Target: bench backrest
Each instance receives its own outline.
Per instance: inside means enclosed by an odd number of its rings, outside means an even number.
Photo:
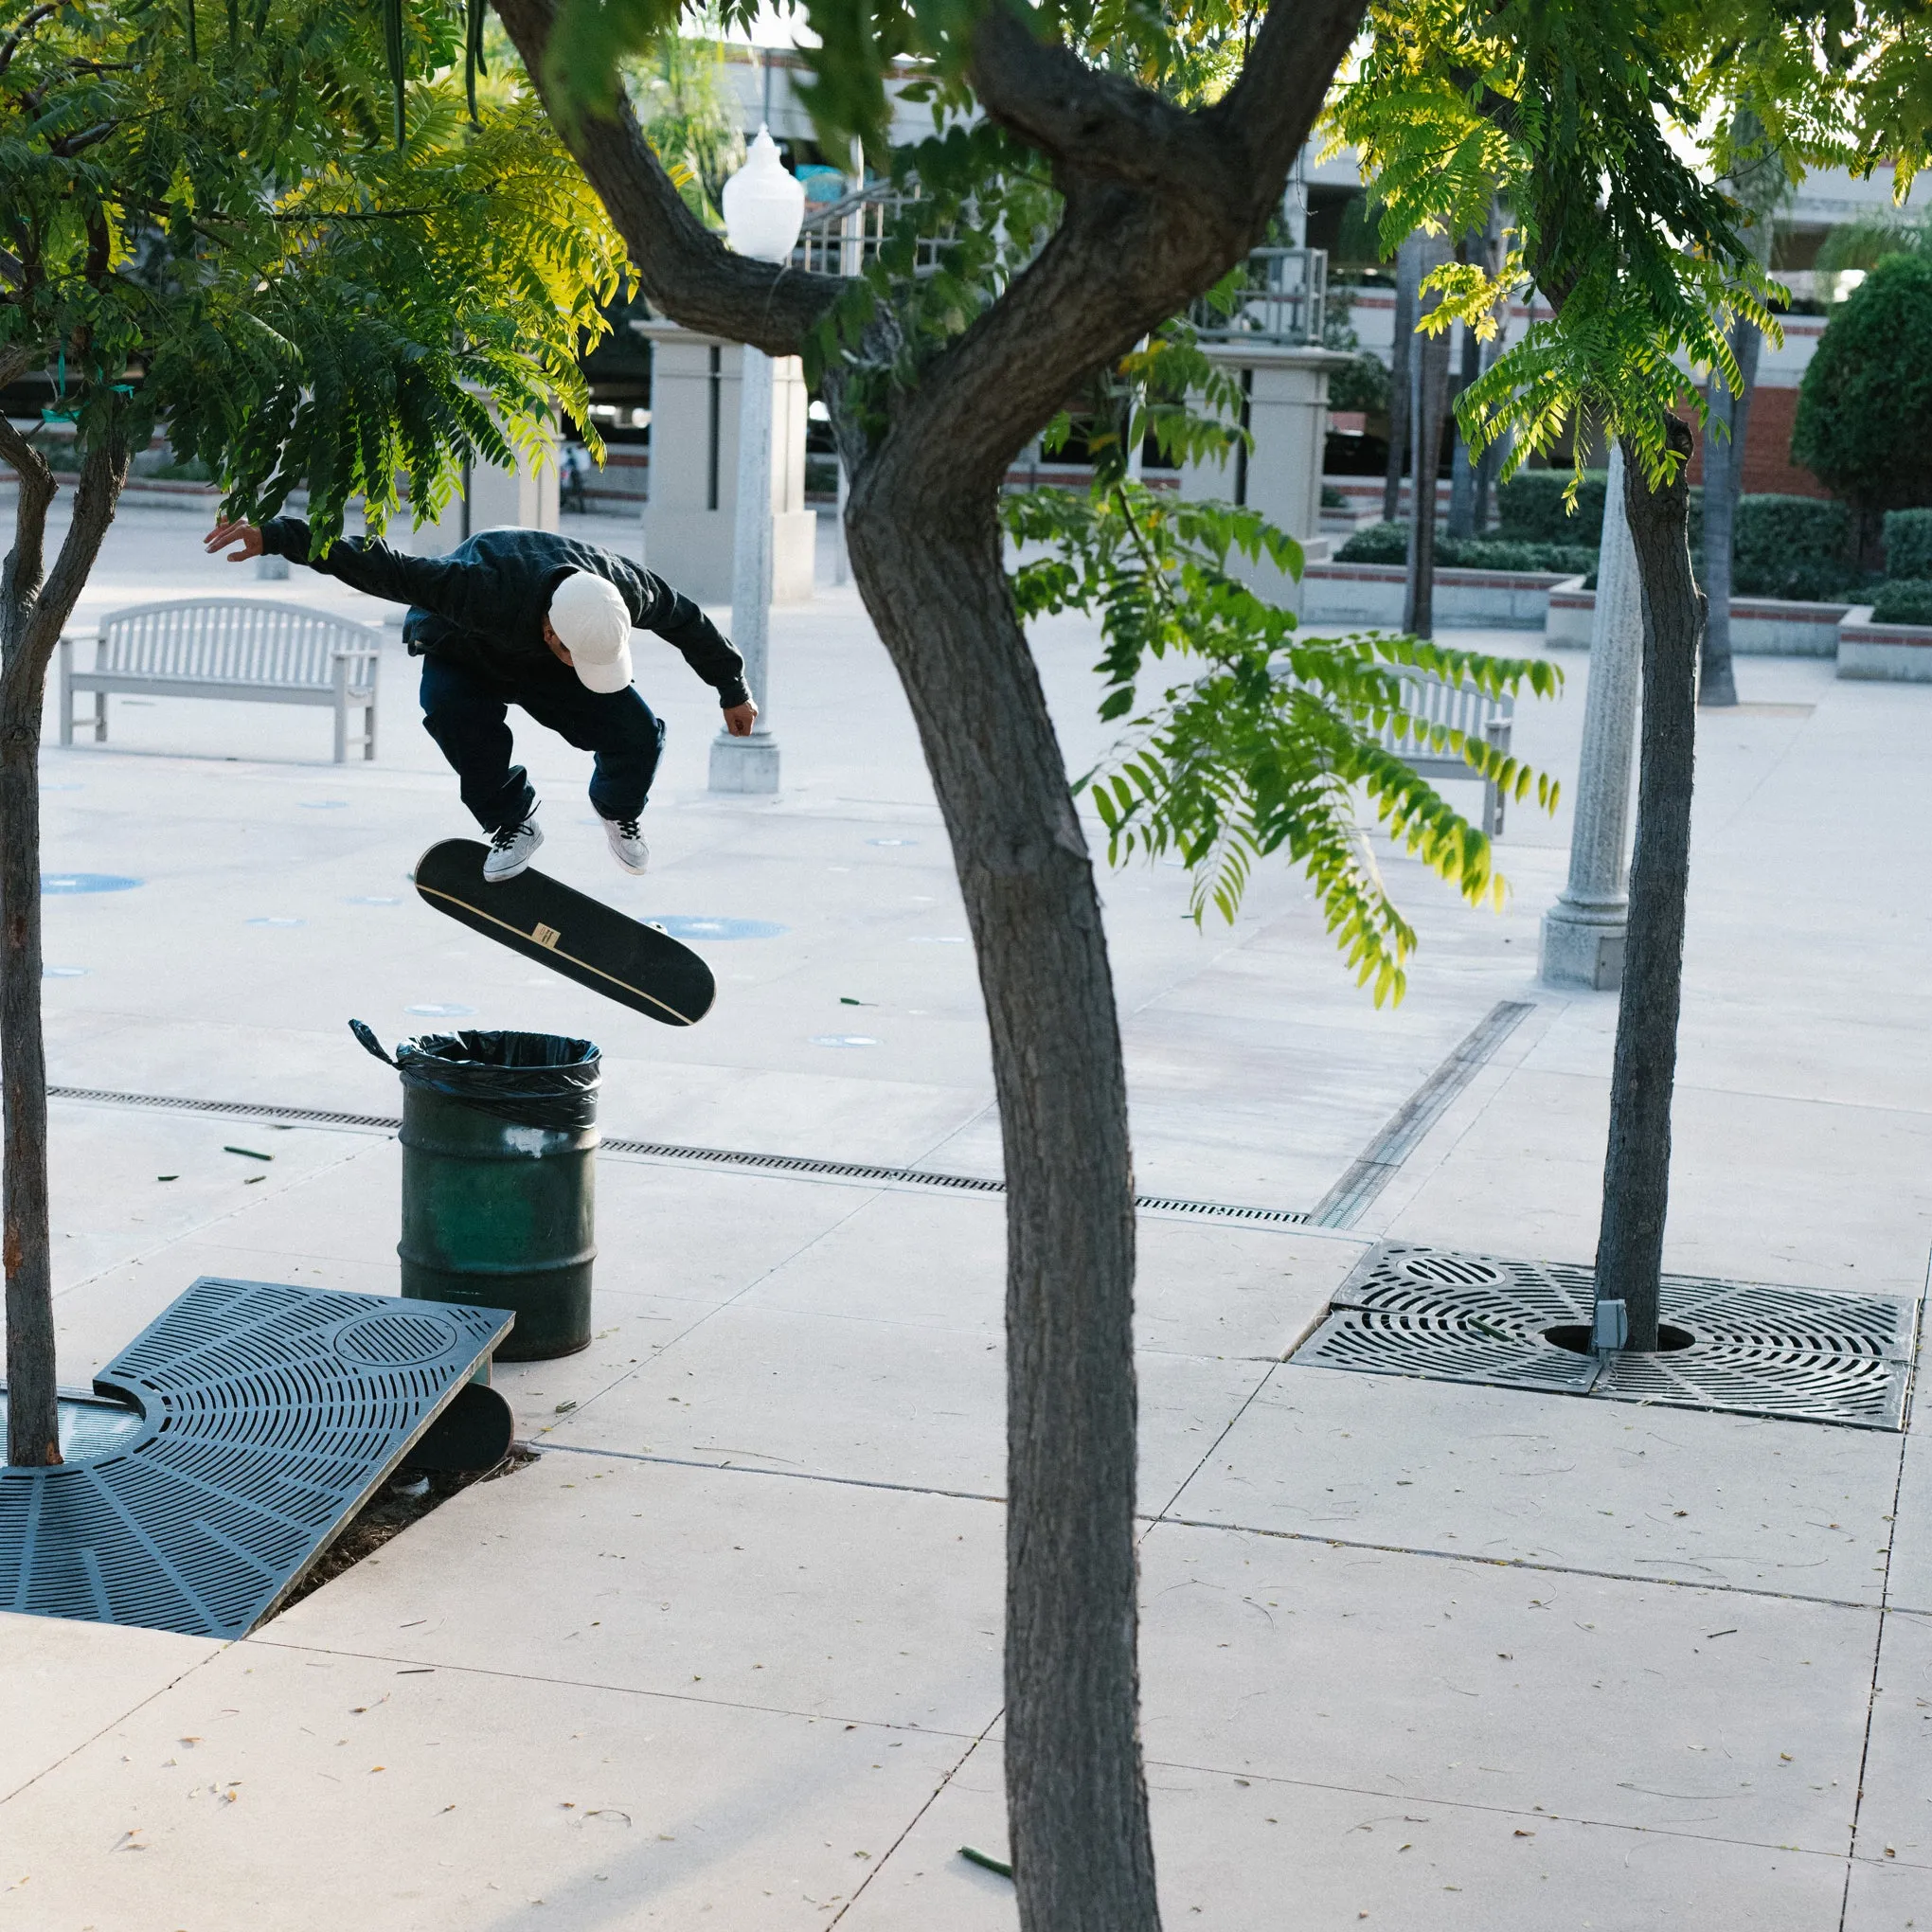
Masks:
[[[1492,720],[1513,720],[1513,700],[1511,696],[1494,697],[1467,685],[1452,685],[1419,670],[1404,668],[1396,671],[1404,686],[1405,711],[1424,724],[1454,729],[1480,742]],[[1417,745],[1419,740],[1412,734],[1397,741],[1392,723],[1383,730],[1383,742],[1400,752]]]
[[[181,600],[133,607],[106,614],[101,621],[94,670],[139,675],[297,687],[329,687],[333,681],[333,660],[340,654],[378,652],[382,635],[371,628],[317,610],[253,599]]]

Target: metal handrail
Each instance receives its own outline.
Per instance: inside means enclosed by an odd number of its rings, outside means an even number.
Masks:
[[[916,205],[922,197],[881,181],[869,183],[808,215],[790,261],[793,267],[827,275],[856,276],[876,257],[895,219],[904,208]],[[918,243],[917,270],[924,271],[936,266],[944,238],[921,238]]]
[[[1194,303],[1190,318],[1202,341],[1299,347],[1322,342],[1325,316],[1328,259],[1326,250],[1315,248],[1267,247],[1250,252],[1230,311],[1224,313],[1204,297]]]

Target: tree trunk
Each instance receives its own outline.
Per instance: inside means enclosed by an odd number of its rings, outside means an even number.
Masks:
[[[846,523],[854,579],[907,691],[954,851],[987,1005],[1008,1183],[1009,1479],[1006,1761],[1018,1911],[1022,1932],[1159,1932],[1138,1725],[1135,1523],[1134,1205],[1120,1045],[1098,894],[1061,754],[1006,578],[996,504],[1010,463],[1085,379],[1223,276],[1259,242],[1363,14],[1360,0],[1305,0],[1267,9],[1234,86],[1198,116],[1093,69],[1005,8],[984,9],[975,27],[970,79],[987,116],[1050,159],[1065,200],[1062,224],[991,306],[921,367],[888,307],[874,313],[869,367],[918,367],[881,425],[845,404],[846,364],[828,367],[825,396],[851,478]],[[606,120],[558,114],[559,130],[604,199],[653,301],[679,321],[792,354],[810,322],[790,331],[756,293],[742,297],[713,277],[710,254],[627,109]],[[544,87],[552,0],[494,0],[530,72]],[[773,294],[803,279],[765,267]]]
[[[126,448],[91,451],[84,460],[70,527],[53,569],[43,579],[45,523],[55,488],[43,459],[0,420],[0,453],[20,480],[15,540],[0,580],[0,1195],[4,1195],[9,1463],[41,1467],[60,1461],[51,1278],[51,1237],[48,1197],[46,1089],[41,1007],[42,940],[37,763],[47,664],[110,526],[127,468]]]
[[[1095,879],[1039,678],[1001,570],[1001,537],[991,497],[958,495],[916,456],[870,464],[853,488],[849,531],[855,579],[907,691],[956,857],[989,1016],[1008,1185],[1008,1563],[1006,1767],[1021,1923],[1056,1932],[1152,1932],[1157,1924],[1138,1729],[1135,1552],[1136,1387],[1131,1328],[1135,1232],[1123,1071],[1108,959]]]
[[[1684,465],[1661,490],[1648,487],[1636,451],[1625,443],[1625,502],[1642,585],[1643,651],[1637,820],[1629,885],[1629,914],[1610,1098],[1610,1121],[1596,1271],[1597,1297],[1625,1302],[1630,1351],[1657,1349],[1659,1287],[1670,1178],[1671,1118],[1680,1003],[1694,760],[1696,671],[1703,611],[1689,552],[1689,491]],[[1688,461],[1692,440],[1688,425],[1673,418],[1667,426],[1672,449]]]
[[[4,1094],[4,1144],[0,1144],[0,1170],[4,1174],[9,1463],[41,1466],[60,1462],[50,1263],[50,1225],[46,1153],[46,1100],[40,1008],[42,959],[37,762],[39,710],[25,730],[9,693],[0,707],[0,1094]]]
[[[1448,332],[1415,336],[1411,352],[1411,499],[1406,559],[1404,630],[1413,636],[1433,636],[1433,579],[1435,566],[1436,498],[1445,411],[1451,342]],[[1446,247],[1431,237],[1418,259],[1424,277],[1448,259]],[[1429,313],[1441,299],[1434,293],[1419,303],[1419,315]]]
[[[1452,482],[1447,534],[1453,538],[1472,538],[1476,532],[1476,463],[1466,438],[1457,426],[1452,465]],[[1481,372],[1483,346],[1473,330],[1465,325],[1461,330],[1461,357],[1457,394],[1474,383]]]
[[[1705,707],[1733,707],[1738,701],[1733,673],[1730,614],[1734,569],[1735,516],[1743,487],[1745,437],[1762,335],[1747,318],[1738,317],[1731,330],[1731,346],[1740,368],[1741,385],[1734,396],[1719,376],[1713,376],[1705,440],[1703,530],[1705,583],[1709,611],[1704,637],[1698,702]]]
[[[1422,246],[1425,239],[1419,230],[1404,240],[1396,254],[1396,279],[1388,411],[1389,438],[1382,520],[1393,522],[1401,516],[1401,489],[1410,438],[1411,392],[1411,363],[1416,346],[1414,334]]]

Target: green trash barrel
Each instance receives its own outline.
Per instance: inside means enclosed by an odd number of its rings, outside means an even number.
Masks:
[[[395,1060],[403,1086],[401,1272],[403,1297],[512,1310],[517,1321],[496,1355],[501,1361],[550,1359],[581,1351],[591,1339],[599,1049],[591,1042],[520,1032],[465,1032],[402,1043]]]

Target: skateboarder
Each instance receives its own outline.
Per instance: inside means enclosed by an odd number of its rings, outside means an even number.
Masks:
[[[339,540],[319,559],[311,556],[308,525],[285,516],[262,524],[223,523],[204,542],[210,555],[231,550],[232,564],[267,553],[307,564],[372,596],[411,605],[402,631],[409,653],[424,659],[420,689],[425,726],[459,777],[462,801],[491,838],[484,878],[497,884],[526,869],[544,838],[535,817],[537,799],[524,768],[513,765],[507,709],[513,704],[596,759],[589,794],[618,866],[635,875],[646,871],[649,854],[639,822],[661,751],[665,728],[634,688],[629,634],[635,628],[653,630],[672,644],[700,677],[717,690],[727,732],[748,737],[757,715],[739,653],[696,605],[648,570],[600,547],[546,531],[515,528],[483,530],[438,559],[403,555],[375,538]]]

